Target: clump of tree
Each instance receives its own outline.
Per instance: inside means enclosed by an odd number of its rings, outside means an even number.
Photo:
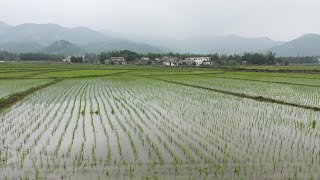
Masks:
[[[19,54],[19,59],[22,61],[60,61],[62,60],[64,56],[62,55],[51,55],[43,53],[23,53]]]
[[[235,54],[233,55],[222,54],[220,55],[216,53],[217,54],[214,54],[210,55],[210,60],[214,61],[216,64],[221,65],[232,65],[241,64],[244,62],[246,62],[246,64],[259,65],[270,65],[275,64],[276,60],[276,58],[275,53],[269,52],[265,53],[245,53],[242,55]]]
[[[301,57],[279,57],[277,58],[277,62],[285,64],[287,63],[288,64],[318,64],[319,62],[319,57],[315,56],[303,56]]]
[[[71,56],[70,61],[73,63],[83,63],[84,60],[82,56]]]
[[[162,56],[162,54],[158,53],[149,53],[147,54],[143,57],[147,57],[151,60],[155,60],[157,58],[161,58]]]
[[[110,58],[113,57],[123,57],[127,60],[125,61],[133,61],[141,58],[143,55],[129,50],[125,50],[119,51],[116,50],[116,51],[103,52],[98,55],[101,65],[102,63],[103,65],[105,60]]]
[[[270,65],[275,64],[276,60],[275,53],[273,53],[269,51],[270,52],[264,53],[266,54],[260,53],[245,53],[241,58],[240,57],[241,61],[245,61],[249,64],[264,65]]]
[[[90,63],[92,63],[96,60],[98,59],[98,55],[94,53],[86,53],[85,56],[85,60]]]
[[[15,60],[19,58],[19,55],[17,53],[13,53],[5,51],[0,51],[0,60],[2,61],[6,61]]]
[[[240,64],[241,62],[241,56],[237,54],[232,55],[222,54],[220,55],[216,53],[214,54],[212,54],[208,57],[210,57],[210,60],[215,62],[215,64],[222,65],[231,65]]]

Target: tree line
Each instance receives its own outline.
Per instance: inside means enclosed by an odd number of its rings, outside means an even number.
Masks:
[[[84,62],[84,58],[81,56],[71,56],[70,61],[73,63],[83,63]]]
[[[5,61],[19,60],[24,61],[60,61],[65,57],[62,55],[51,55],[43,53],[13,53],[5,51],[0,51],[0,60]]]
[[[232,65],[241,64],[264,65],[281,64],[285,65],[290,64],[296,64],[319,63],[319,57],[306,56],[304,57],[276,57],[276,54],[271,52],[263,53],[253,53],[235,54],[231,55],[214,53],[215,54],[203,54],[181,53],[175,53],[171,52],[165,53],[150,53],[144,54],[135,52],[128,50],[124,50],[118,51],[114,51],[102,52],[98,54],[92,53],[86,53],[84,57],[85,58],[73,56],[71,62],[77,63],[81,63],[85,62],[92,63],[95,61],[99,61],[103,64],[105,60],[111,57],[124,57],[127,61],[131,62],[139,59],[143,57],[147,57],[151,61],[157,58],[162,58],[166,56],[171,57],[175,57],[180,59],[184,59],[188,57],[210,57],[211,61],[218,65]],[[66,56],[62,55],[51,55],[43,53],[13,53],[5,51],[0,51],[0,60],[5,61],[15,60],[28,61],[60,61]]]
[[[3,61],[17,60],[19,57],[20,56],[16,53],[13,53],[5,51],[0,51],[0,60]]]
[[[20,54],[19,55],[19,59],[22,61],[60,61],[65,57],[62,55],[51,55],[43,53],[22,53]]]
[[[301,57],[278,57],[277,60],[278,63],[293,64],[317,64],[319,63],[319,59],[320,57],[312,56],[305,56]]]

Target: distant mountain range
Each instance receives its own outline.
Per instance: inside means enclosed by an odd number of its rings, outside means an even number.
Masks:
[[[291,41],[283,43],[283,44],[270,48],[270,52],[271,51],[275,53],[279,56],[320,56],[320,35],[316,34],[305,34]]]
[[[178,51],[183,52],[204,53],[202,54],[211,53],[216,53],[214,52],[221,53],[232,54],[237,53],[237,54],[245,52],[255,52],[271,48],[271,47],[279,45],[284,42],[277,42],[265,37],[259,38],[248,38],[242,37],[235,35],[230,35],[228,36],[223,36],[201,37],[193,38],[182,40],[174,41],[167,47],[174,49]],[[165,45],[167,43],[163,41],[161,45]]]
[[[235,35],[221,36],[201,37],[179,40],[161,37],[155,38],[156,37],[137,36],[133,35],[112,33],[108,31],[104,31],[98,32],[84,27],[68,28],[55,24],[23,24],[15,26],[11,26],[0,21],[0,51],[3,50],[14,52],[43,52],[53,54],[69,54],[76,53],[76,54],[88,52],[97,53],[104,51],[115,50],[121,50],[126,49],[142,53],[154,52],[157,53],[167,52],[194,53],[201,53],[205,54],[212,53],[240,54],[246,52],[263,52],[270,51],[274,52],[279,56],[297,56],[299,52],[299,56],[320,56],[320,35],[316,34],[306,34],[291,41],[286,42],[274,41],[266,37],[256,38],[246,38]]]
[[[64,40],[72,43],[84,49],[88,52],[99,52],[113,50],[121,50],[126,49],[135,51],[143,53],[152,52],[163,52],[163,50],[155,46],[149,45],[144,43],[134,42],[129,40],[118,38],[109,37],[99,32],[83,27],[69,28],[63,27],[59,25],[53,24],[23,24],[15,26],[11,26],[4,23],[0,21],[0,50],[5,50],[15,52],[39,52],[46,51],[49,46],[53,43],[57,41]]]

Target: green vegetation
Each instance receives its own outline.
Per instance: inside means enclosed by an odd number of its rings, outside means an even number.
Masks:
[[[127,72],[127,70],[68,70],[70,71],[65,71],[49,72],[40,74],[36,76],[33,77],[38,78],[67,78],[84,77],[94,77],[110,75],[114,74],[119,73]]]
[[[41,53],[23,53],[19,54],[19,59],[22,61],[61,61],[61,59],[65,56],[61,55],[52,55]]]
[[[1,80],[0,78],[0,99],[3,98],[5,98],[10,95],[13,94],[25,91],[31,88],[39,86],[47,83],[52,81],[53,80],[48,80],[42,79],[38,80],[28,79],[14,79],[10,80],[6,79],[7,80]]]
[[[84,60],[82,56],[79,57],[75,56],[71,56],[71,58],[70,59],[72,63],[83,63]]]
[[[251,179],[302,179],[306,177],[319,178],[320,142],[320,110],[319,74],[275,72],[243,72],[214,68],[199,68],[89,65],[79,64],[66,65],[58,64],[0,64],[0,75],[5,74],[1,80],[0,93],[6,92],[0,103],[0,167],[3,176],[9,179],[23,178],[24,179],[69,178],[96,179]]]
[[[8,61],[17,59],[18,57],[17,53],[12,53],[5,51],[0,51],[0,60],[4,61]]]
[[[140,58],[143,55],[139,55],[138,53],[127,50],[124,50],[120,51],[115,51],[103,52],[99,55],[99,59],[101,64],[104,64],[104,60],[109,59],[111,57],[123,57],[128,61],[133,61]]]

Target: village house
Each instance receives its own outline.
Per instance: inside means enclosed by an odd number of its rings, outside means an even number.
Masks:
[[[213,62],[211,61],[203,61],[202,65],[209,66],[213,65]]]
[[[135,61],[135,63],[133,64],[140,65],[144,65],[151,64],[151,62],[148,57],[148,60],[140,58],[142,59]]]
[[[212,62],[210,61],[210,57],[188,57],[190,58],[185,58],[185,60],[180,61],[179,64],[184,65],[193,65],[197,66],[204,65],[212,65]]]
[[[166,56],[162,58],[161,61],[163,64],[163,65],[168,66],[178,66],[178,63],[179,59],[175,57],[168,57]]]
[[[196,65],[195,62],[195,60],[190,59],[186,58],[185,60],[178,61],[180,62],[177,64],[182,65]]]
[[[62,62],[69,64],[71,63],[71,56],[68,56],[63,59],[62,58]]]
[[[112,57],[110,58],[105,60],[105,64],[110,64],[119,65],[123,65],[127,64],[127,62],[125,58],[123,57]]]
[[[249,63],[247,61],[243,61],[242,60],[241,65],[247,65]]]
[[[93,64],[101,64],[99,60],[95,60],[94,59]]]
[[[144,61],[149,61],[151,59],[147,57],[142,57],[141,60]]]

